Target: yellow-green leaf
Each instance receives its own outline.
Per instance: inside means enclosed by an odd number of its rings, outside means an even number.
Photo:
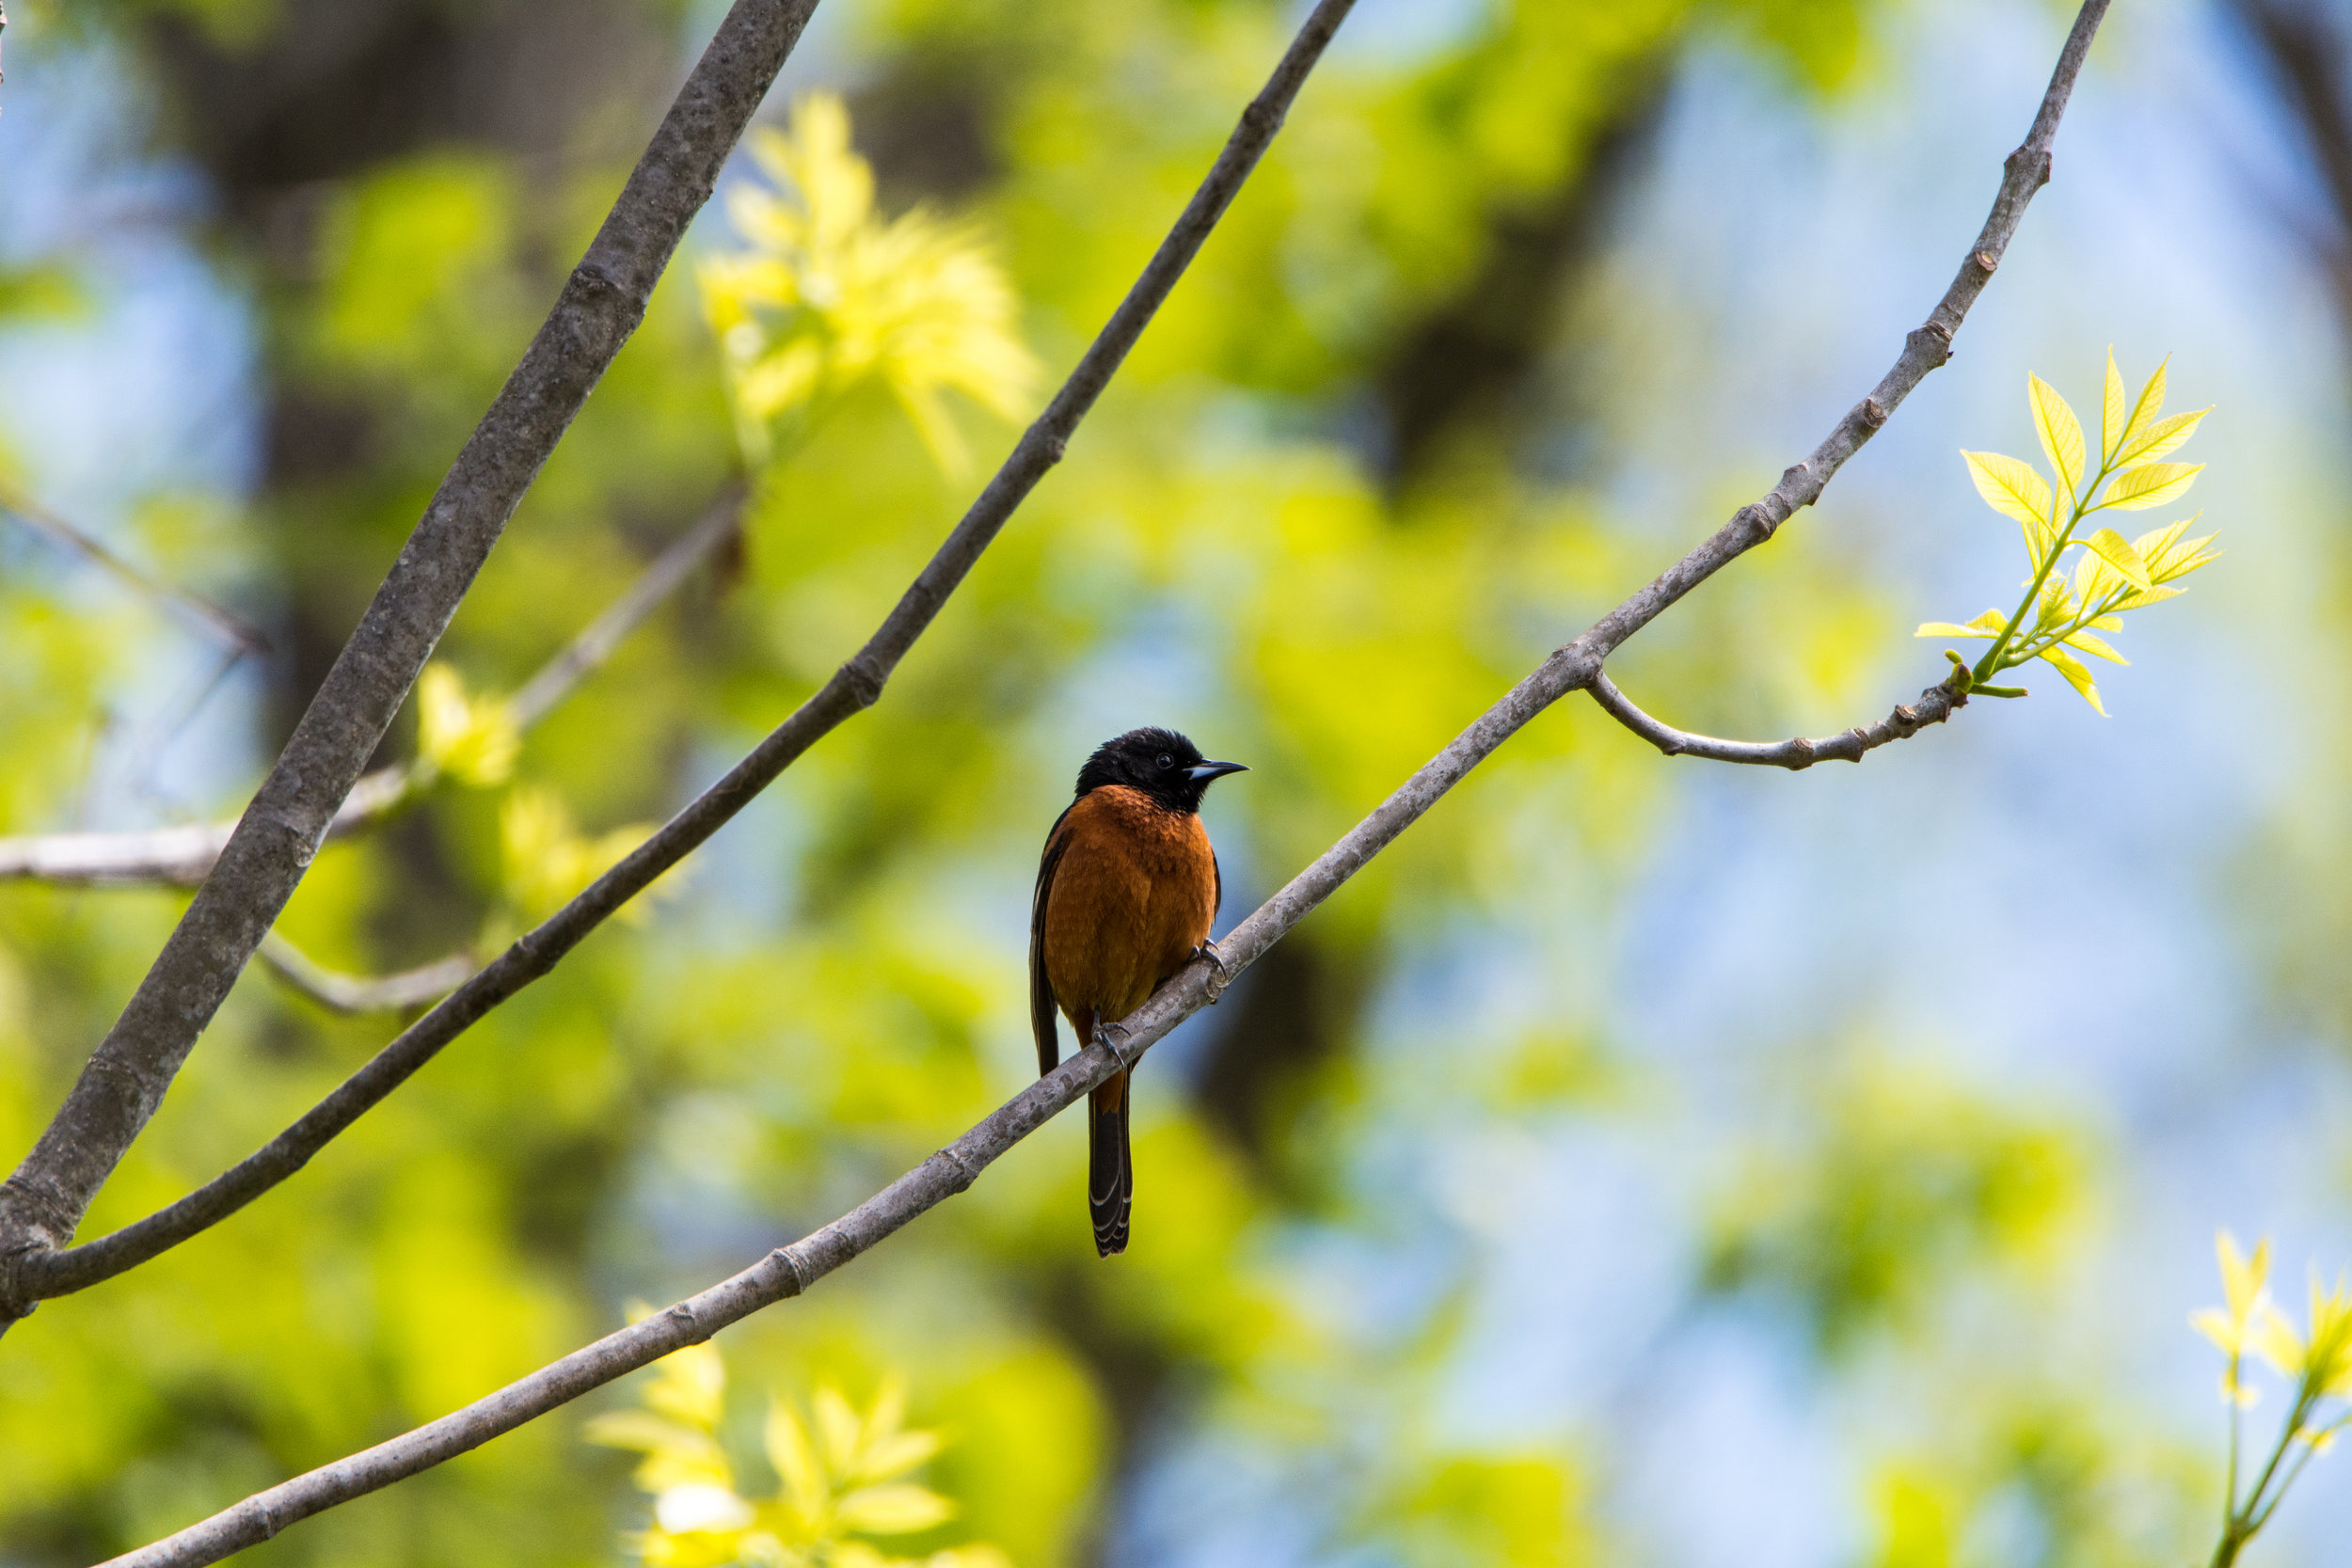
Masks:
[[[2185,492],[2205,465],[2153,463],[2127,468],[2115,479],[2100,504],[2105,507],[2126,510],[2145,509],[2171,501]]]
[[[2117,450],[2126,450],[2154,422],[2160,413],[2166,393],[2168,357],[2150,377],[2135,405]]]
[[[2161,571],[2169,552],[2184,531],[2202,515],[2201,512],[2190,517],[2143,534],[2133,542],[2135,549],[2149,562],[2152,574]]]
[[[2126,611],[2147,607],[2180,594],[2184,591],[2159,584],[2146,591],[2134,590],[2114,604],[2113,609]]]
[[[2058,671],[2104,718],[2106,714],[2090,673],[2083,664],[2061,647],[2052,646],[2042,651],[2039,657]]]
[[[418,683],[419,752],[429,768],[479,787],[502,784],[511,776],[520,745],[519,730],[505,701],[493,697],[469,697],[456,670],[437,662],[426,667]]]
[[[850,1479],[857,1481],[877,1481],[889,1480],[915,1467],[934,1456],[942,1446],[942,1439],[937,1433],[927,1431],[891,1432],[867,1445]]]
[[[2211,411],[2209,407],[2177,415],[2153,423],[2129,442],[2115,457],[2116,466],[2151,462],[2169,454],[2186,442],[2201,420]]]
[[[2125,389],[2110,346],[2106,373],[2102,425],[2102,460],[2110,464],[2122,439],[2128,418]]]
[[[954,1507],[947,1499],[925,1487],[910,1483],[895,1483],[863,1488],[841,1499],[835,1515],[843,1531],[880,1535],[911,1533],[934,1528],[953,1515]]]
[[[2007,628],[2008,622],[2005,614],[1997,609],[1989,609],[1965,625],[1944,622],[1923,623],[1915,635],[1919,637],[1937,636],[1950,636],[1967,638],[1994,638]]]
[[[831,1495],[804,1427],[793,1410],[780,1399],[771,1405],[764,1431],[766,1452],[794,1508],[804,1519],[820,1518]]]
[[[2148,564],[2132,545],[2111,528],[2100,530],[2083,542],[2088,549],[2110,565],[2136,589],[2145,590],[2152,585]]]
[[[2055,574],[2045,580],[2040,595],[2034,626],[2036,632],[2067,622],[2074,617],[2075,607],[2074,595],[2068,584],[2058,576]]]
[[[848,1474],[854,1463],[860,1441],[861,1422],[850,1402],[835,1388],[826,1385],[816,1391],[813,1403],[827,1466],[836,1476]]]
[[[1994,509],[2026,524],[2049,526],[2055,501],[2049,484],[2029,464],[2003,454],[1963,451],[1979,495]]]
[[[2087,630],[2076,629],[2062,640],[2066,644],[2099,657],[2122,665],[2128,665],[2128,661],[2103,640]]]
[[[2070,497],[2078,492],[2084,477],[2085,441],[2079,420],[2060,394],[2040,377],[2029,373],[2029,400],[2039,438]]]

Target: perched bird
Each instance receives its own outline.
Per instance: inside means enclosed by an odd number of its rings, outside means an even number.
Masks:
[[[1218,863],[1197,811],[1207,785],[1222,775],[1248,770],[1240,764],[1206,760],[1187,738],[1168,730],[1144,727],[1120,736],[1099,747],[1077,774],[1076,798],[1056,822],[1046,838],[1033,904],[1030,954],[1031,1010],[1041,1075],[1059,1062],[1056,1006],[1069,1019],[1080,1049],[1140,1006],[1154,990],[1204,948],[1222,895]],[[1091,1091],[1089,1113],[1089,1204],[1099,1255],[1108,1257],[1127,1245],[1133,1180],[1128,1133],[1128,1072],[1122,1071]]]

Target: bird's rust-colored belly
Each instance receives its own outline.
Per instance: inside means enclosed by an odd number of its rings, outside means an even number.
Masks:
[[[1136,790],[1114,784],[1095,789],[1073,805],[1061,827],[1067,842],[1046,901],[1043,924],[1045,969],[1057,1002],[1082,1035],[1089,1022],[1112,1022],[1133,1011],[1208,938],[1214,915],[1217,879],[1213,850],[1198,816],[1163,809]]]

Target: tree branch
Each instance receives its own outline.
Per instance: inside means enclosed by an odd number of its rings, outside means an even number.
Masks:
[[[0,509],[15,515],[26,527],[98,566],[138,594],[175,611],[208,633],[224,640],[242,654],[266,655],[272,649],[268,638],[258,628],[204,597],[161,580],[12,484],[0,480]]]
[[[209,872],[236,826],[230,821],[125,832],[65,833],[0,838],[0,878],[94,885],[196,884]],[[679,585],[700,561],[734,535],[740,527],[745,493],[737,486],[716,502],[694,527],[669,545],[629,589],[507,700],[517,728],[527,730],[552,709]],[[399,764],[362,777],[348,794],[327,828],[326,839],[342,838],[372,825],[405,803],[425,780],[411,764]]]
[[[709,507],[694,526],[665,547],[630,588],[508,699],[508,710],[518,727],[526,730],[562,702],[583,678],[603,664],[621,642],[675,591],[699,562],[739,533],[749,492],[740,484],[732,486]]]
[[[265,936],[257,956],[283,981],[332,1011],[344,1014],[406,1010],[430,1004],[461,985],[478,967],[469,954],[455,954],[433,963],[389,975],[371,978],[345,974],[324,968],[275,930]]]
[[[1598,644],[1613,627],[1647,622],[1641,610],[1661,592],[1662,578],[1538,668],[1315,862],[1215,945],[1216,958],[1196,958],[1112,1030],[1119,1053],[1095,1043],[1043,1075],[968,1132],[847,1214],[707,1291],[574,1353],[469,1406],[367,1450],[292,1479],[171,1536],[112,1560],[107,1568],[199,1568],[275,1535],[288,1525],[432,1467],[774,1303],[798,1294],[973,1182],[987,1165],[1111,1075],[1132,1066],[1149,1047],[1221,993],[1225,986],[1422,814],[1454,784],[1558,696],[1598,676]],[[2086,0],[2025,148],[2046,178],[2048,146],[2106,0]],[[2022,158],[2014,154],[1994,213],[2006,225],[1994,237],[2005,244],[2040,178],[2010,201]]]
[[[1258,96],[1249,103],[1212,168],[1134,285],[1055,397],[861,651],[727,774],[578,896],[495,958],[263,1148],[187,1197],[106,1237],[72,1248],[33,1247],[0,1259],[0,1307],[69,1293],[133,1267],[217,1223],[290,1175],[479,1019],[548,972],[596,927],[719,830],[823,736],[879,699],[887,679],[1014,511],[1063,452],[1067,442],[1269,146],[1293,101],[1355,0],[1319,0]]]
[[[1866,752],[1896,740],[1905,739],[1930,725],[1943,722],[1968,699],[1952,678],[1925,689],[1915,705],[1898,705],[1888,718],[1874,724],[1848,729],[1835,736],[1818,740],[1800,736],[1772,744],[1728,740],[1679,731],[1651,717],[1627,699],[1605,673],[1596,673],[1588,689],[1597,703],[1618,721],[1669,756],[1691,755],[1726,763],[1779,767],[1797,771],[1827,759],[1859,763]]]
[[[637,324],[689,221],[706,204],[726,158],[801,33],[817,0],[735,0],[530,347],[465,446],[172,935],[29,1154],[0,1188],[0,1259],[69,1242],[92,1198],[154,1111],[197,1038],[275,921],[528,486]]]

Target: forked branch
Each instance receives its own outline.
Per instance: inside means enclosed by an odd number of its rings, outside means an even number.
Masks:
[[[1218,961],[1198,958],[1114,1029],[1120,1055],[1097,1043],[1057,1066],[958,1139],[841,1218],[694,1297],[580,1350],[441,1419],[266,1490],[189,1528],[113,1560],[120,1568],[196,1568],[266,1539],[291,1524],[444,1462],[813,1284],[947,1198],[967,1189],[986,1166],[1218,996],[1232,976],[1251,963],[1426,811],[1455,783],[1561,695],[1597,681],[1602,658],[1673,600],[1766,536],[1796,506],[1813,499],[1835,469],[1936,363],[2047,172],[2049,145],[2106,3],[2088,0],[2078,14],[2029,136],[2015,155],[1974,256],[1931,318],[1940,348],[1915,355],[1920,332],[1867,404],[1877,415],[1858,425],[1853,414],[1764,500],[1742,510],[1705,545],[1542,664],[1344,836],[1217,943]]]
[[[1588,689],[1599,706],[1629,730],[1659,748],[1666,756],[1690,755],[1726,763],[1778,767],[1799,771],[1820,761],[1841,760],[1859,763],[1866,752],[1897,740],[1906,739],[1930,725],[1943,722],[1968,700],[1954,677],[1926,689],[1913,705],[1897,705],[1887,719],[1820,739],[1800,736],[1771,744],[1728,740],[1680,731],[1657,720],[1629,702],[1605,673],[1596,673]]]

